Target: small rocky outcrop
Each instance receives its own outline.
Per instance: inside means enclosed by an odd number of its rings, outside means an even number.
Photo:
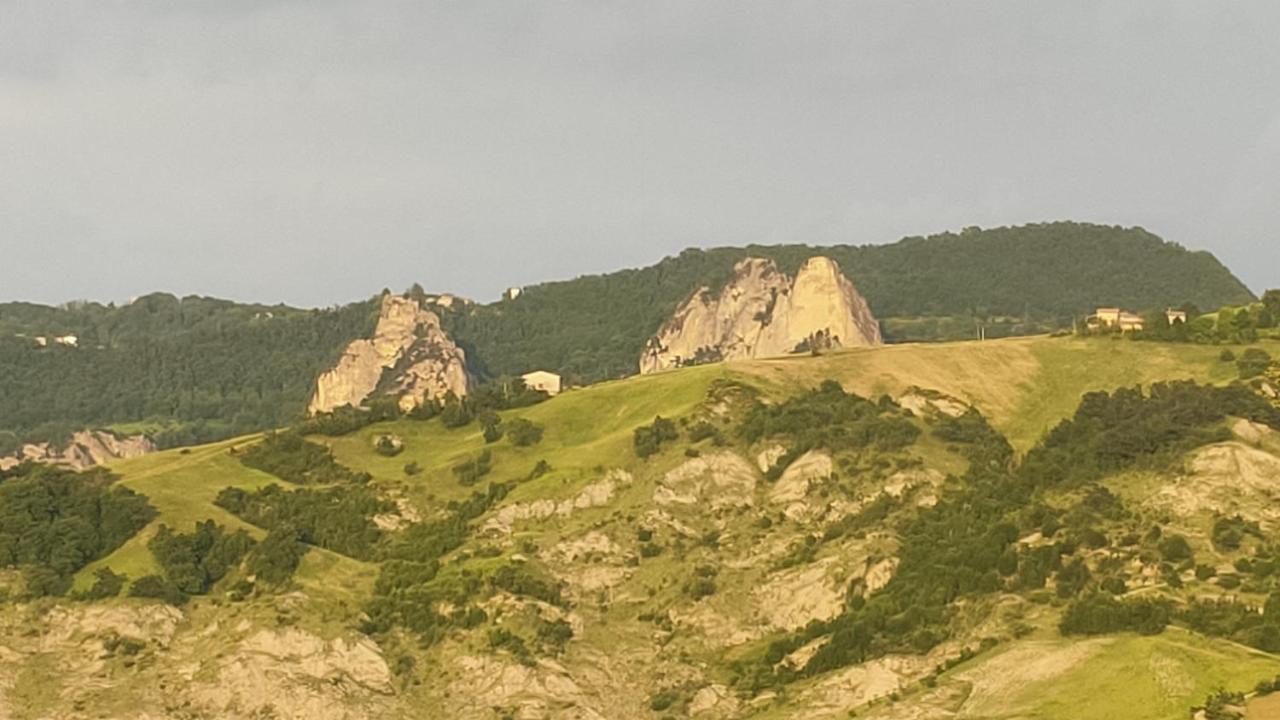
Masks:
[[[698,289],[648,343],[639,363],[641,374],[718,360],[778,356],[813,348],[872,346],[882,344],[880,328],[867,303],[834,260],[819,256],[809,259],[793,279],[780,271],[772,260],[748,257],[735,265],[733,280],[716,296],[706,286]]]
[[[27,461],[64,465],[79,470],[114,460],[131,458],[155,452],[157,448],[151,440],[144,435],[118,436],[105,430],[85,430],[77,431],[65,445],[56,445],[46,442],[26,444],[13,455],[0,457],[0,471]]]
[[[309,413],[327,412],[346,405],[357,407],[376,393],[397,397],[402,410],[409,410],[428,401],[439,400],[451,393],[460,397],[467,393],[468,383],[464,353],[443,330],[439,316],[412,297],[387,294],[383,297],[378,321],[373,337],[354,341],[348,345],[335,367],[320,376],[309,407]]]

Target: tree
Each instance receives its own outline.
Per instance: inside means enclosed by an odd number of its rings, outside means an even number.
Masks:
[[[507,433],[514,445],[523,447],[539,443],[543,435],[543,427],[524,418],[515,418],[508,425]]]
[[[1269,353],[1259,348],[1249,348],[1244,351],[1237,362],[1240,378],[1245,379],[1250,379],[1264,374],[1270,366],[1272,359]]]
[[[291,526],[286,525],[271,529],[250,555],[247,565],[248,572],[254,575],[258,582],[278,586],[285,584],[293,575],[306,552],[306,546],[301,543],[301,534]]]

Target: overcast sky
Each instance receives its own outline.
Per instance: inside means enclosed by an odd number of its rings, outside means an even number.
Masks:
[[[367,2],[155,2],[0,0],[0,300],[122,299],[155,290],[326,306],[413,283],[489,301],[507,286],[649,264],[684,247],[758,243],[878,243],[950,229],[1064,219],[1140,226],[1191,248],[1212,250],[1256,291],[1280,283],[1280,2],[827,2]]]

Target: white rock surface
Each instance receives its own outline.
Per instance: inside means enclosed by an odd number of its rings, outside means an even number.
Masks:
[[[772,260],[748,257],[735,265],[733,280],[715,297],[707,287],[700,288],[678,307],[673,316],[649,342],[640,360],[640,373],[650,373],[691,364],[699,354],[724,359],[779,356],[793,352],[801,343],[821,335],[825,344],[846,347],[880,345],[882,341],[879,325],[865,300],[832,259],[820,256],[810,258],[793,279],[780,272]]]
[[[406,296],[386,295],[382,300],[378,322],[372,338],[356,340],[349,344],[335,367],[320,376],[308,409],[310,413],[327,412],[346,405],[357,407],[374,393],[389,373],[389,394],[398,397],[402,410],[409,410],[429,400],[440,400],[450,393],[460,397],[467,393],[468,383],[464,354],[442,329],[439,315],[421,306],[417,300]]]

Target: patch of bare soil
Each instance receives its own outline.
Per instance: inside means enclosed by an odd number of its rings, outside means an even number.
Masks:
[[[1230,515],[1238,513],[1247,519],[1273,525],[1280,520],[1280,458],[1262,450],[1237,442],[1225,442],[1203,448],[1194,453],[1188,463],[1189,473],[1172,479],[1159,489],[1149,500],[1154,506],[1184,517],[1203,511]]]

